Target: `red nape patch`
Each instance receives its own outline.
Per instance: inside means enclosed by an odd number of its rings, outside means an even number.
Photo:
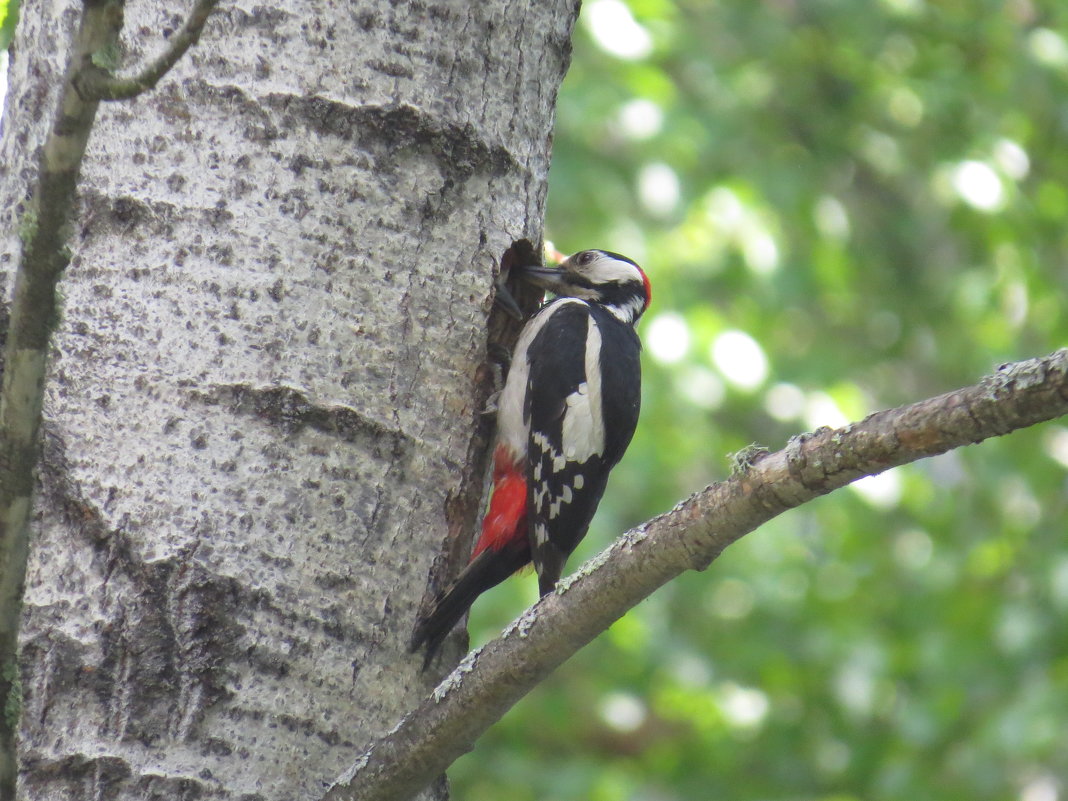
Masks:
[[[486,549],[499,550],[506,544],[518,538],[526,539],[526,509],[527,495],[525,479],[516,471],[499,472],[495,470],[495,482],[489,509],[483,521],[482,532],[471,558],[473,559]]]
[[[652,298],[652,290],[650,280],[642,268],[638,267],[640,273],[643,281],[645,293],[645,305],[643,311],[650,306]]]

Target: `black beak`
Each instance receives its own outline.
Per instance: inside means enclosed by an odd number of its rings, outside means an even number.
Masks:
[[[528,265],[520,268],[522,279],[541,288],[554,292],[566,282],[566,270],[561,267],[548,267],[540,265]]]
[[[566,282],[566,271],[560,267],[547,267],[540,265],[520,265],[512,268],[521,280],[538,287],[555,292]],[[516,300],[503,283],[499,280],[496,285],[496,302],[511,316],[520,321],[525,318]]]
[[[521,322],[524,320],[524,316],[518,303],[503,282],[497,281],[496,286],[495,301],[514,319]]]

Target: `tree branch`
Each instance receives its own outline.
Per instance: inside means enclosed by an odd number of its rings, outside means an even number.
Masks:
[[[133,98],[155,87],[158,82],[180,59],[191,46],[196,43],[209,16],[220,0],[197,0],[182,28],[170,41],[166,50],[153,62],[136,75],[124,78],[113,76],[103,69],[85,69],[77,82],[78,89],[85,98],[98,101],[113,101]]]
[[[359,759],[323,796],[321,801],[396,801],[413,796],[474,745],[475,740],[549,673],[657,588],[689,569],[704,570],[727,546],[781,513],[866,476],[1068,414],[1068,348],[1042,358],[1004,365],[976,385],[920,402],[870,415],[864,421],[836,429],[823,428],[794,438],[778,453],[758,454],[734,476],[698,492],[668,512],[628,532],[527,611],[498,638],[467,656],[421,705],[367,749]]]

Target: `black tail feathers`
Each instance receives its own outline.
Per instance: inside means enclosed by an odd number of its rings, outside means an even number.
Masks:
[[[430,612],[418,618],[409,645],[409,650],[413,653],[425,644],[426,648],[423,671],[429,666],[445,638],[464,615],[478,596],[499,583],[528,563],[530,559],[529,548],[524,538],[521,544],[522,550],[506,546],[499,551],[488,549],[479,554],[462,572],[449,589],[439,596]]]

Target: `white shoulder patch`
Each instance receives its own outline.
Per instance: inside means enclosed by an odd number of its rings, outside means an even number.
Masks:
[[[498,440],[507,446],[513,454],[525,453],[529,431],[523,415],[529,372],[528,349],[538,334],[556,311],[568,304],[588,305],[582,300],[567,297],[555,300],[546,306],[530,319],[522,330],[514,350],[505,386],[498,400]]]
[[[586,380],[567,398],[562,427],[563,456],[569,461],[584,462],[594,455],[601,455],[604,451],[605,435],[603,418],[601,412],[601,392],[600,353],[602,340],[599,327],[594,318],[589,316],[585,356],[585,370]]]

